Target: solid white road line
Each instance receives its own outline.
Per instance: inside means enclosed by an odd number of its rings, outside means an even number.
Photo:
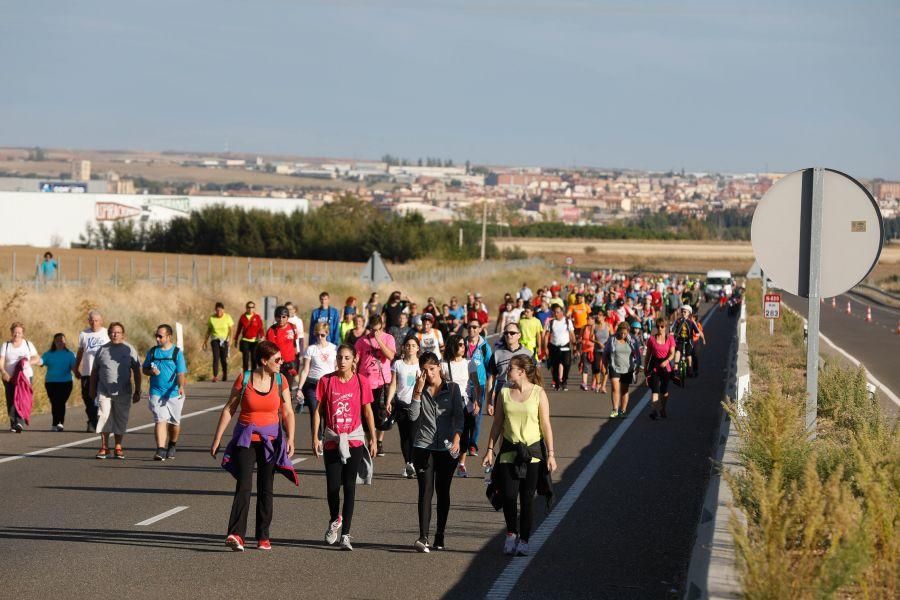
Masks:
[[[82,445],[87,444],[92,442],[96,443],[99,438],[97,433],[91,437],[60,445],[34,451],[19,455],[7,457],[0,459],[0,464],[10,462],[24,458],[38,456],[59,450]],[[183,415],[180,419],[184,420],[195,416],[222,409],[224,404],[223,404]],[[134,432],[154,427],[156,423],[150,423],[143,425],[134,427],[126,430],[127,433]]]
[[[900,398],[891,390],[866,369],[866,375],[868,380],[877,387],[893,402],[900,407]],[[819,337],[856,367],[865,367],[860,361],[838,346],[830,339],[820,331]],[[809,325],[807,319],[789,306],[785,305],[788,309],[801,319],[805,325]]]
[[[292,460],[292,464],[294,464],[294,465],[304,461],[307,460],[308,457],[302,457]]]
[[[648,390],[629,414],[625,421],[619,425],[585,467],[565,494],[529,539],[530,556],[520,557],[513,557],[490,589],[486,597],[493,600],[506,600],[513,590],[532,559],[566,516],[630,426],[650,401],[652,393]],[[714,306],[702,321],[704,327],[716,310]]]
[[[160,514],[135,524],[135,526],[148,526],[153,524],[168,517],[178,513],[189,508],[186,506],[176,506],[175,508],[171,509]]]

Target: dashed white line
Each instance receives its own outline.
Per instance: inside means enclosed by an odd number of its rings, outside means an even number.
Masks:
[[[308,457],[302,457],[292,460],[292,464],[294,464],[294,465],[304,461],[307,460]]]
[[[135,526],[148,526],[153,524],[159,521],[183,511],[189,507],[187,506],[176,506],[174,508],[135,524]]]

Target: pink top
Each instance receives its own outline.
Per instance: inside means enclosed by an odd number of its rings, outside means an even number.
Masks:
[[[324,403],[324,425],[336,433],[351,433],[362,424],[361,418],[362,406],[372,403],[373,399],[372,390],[365,376],[355,375],[347,382],[342,382],[337,374],[322,377],[318,382],[316,392],[320,403]],[[324,448],[330,450],[337,449],[338,443],[334,441],[324,443]],[[355,440],[349,440],[350,447],[357,447],[363,445],[363,441]]]
[[[668,334],[665,343],[659,343],[655,335],[650,337],[647,345],[648,351],[653,359],[652,363],[654,372],[660,370],[660,363],[668,357],[671,351],[675,349],[675,341],[673,335]],[[669,373],[672,369],[671,362],[663,369]]]
[[[355,346],[358,356],[359,372],[368,378],[372,390],[391,383],[391,362],[386,358],[379,345],[371,336],[364,336],[356,341]],[[393,336],[382,333],[381,338],[383,344],[396,353],[396,345]]]

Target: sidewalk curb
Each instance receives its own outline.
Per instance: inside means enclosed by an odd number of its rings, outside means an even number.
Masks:
[[[688,572],[684,600],[729,599],[742,598],[742,593],[736,561],[736,549],[730,526],[731,515],[734,502],[730,487],[723,480],[722,473],[724,469],[736,469],[740,467],[738,452],[740,441],[737,431],[732,426],[730,415],[723,408],[718,441],[711,459],[711,473],[700,516]],[[749,360],[745,334],[745,314],[743,310],[730,353],[732,357],[726,377],[726,401],[733,400],[740,411],[744,397],[749,391]],[[743,518],[743,514],[738,512],[739,518]]]

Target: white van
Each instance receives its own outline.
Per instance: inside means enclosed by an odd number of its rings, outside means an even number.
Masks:
[[[707,272],[703,290],[705,301],[708,302],[712,299],[718,299],[720,291],[724,289],[726,296],[731,296],[733,291],[734,281],[730,271],[722,270],[711,270]]]

